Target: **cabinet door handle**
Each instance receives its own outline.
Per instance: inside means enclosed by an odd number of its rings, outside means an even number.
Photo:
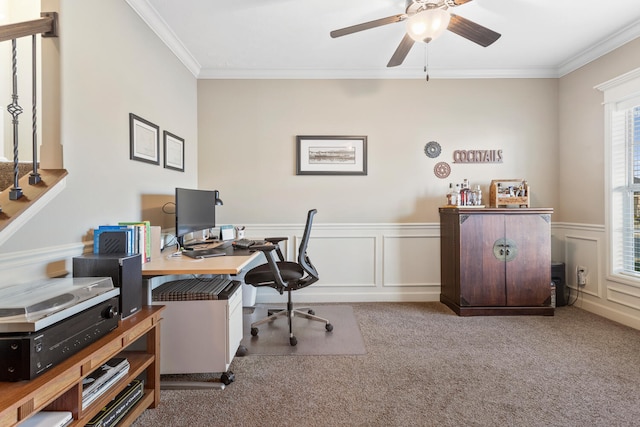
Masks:
[[[494,244],[493,249],[494,255],[498,260],[505,261],[510,261],[516,258],[517,252],[517,245],[513,240],[509,239],[502,238],[497,240]]]
[[[502,261],[504,260],[505,252],[505,243],[504,239],[498,239],[494,244],[493,248],[493,252],[496,259]]]
[[[505,261],[507,262],[511,261],[516,258],[518,252],[518,248],[516,243],[512,240],[507,238],[505,243]]]

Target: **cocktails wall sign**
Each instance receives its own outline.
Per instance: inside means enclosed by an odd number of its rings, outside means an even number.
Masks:
[[[455,150],[453,153],[453,163],[503,163],[503,149],[492,150]]]

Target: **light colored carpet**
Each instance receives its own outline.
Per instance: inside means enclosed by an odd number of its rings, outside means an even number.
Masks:
[[[334,327],[331,332],[327,332],[324,323],[297,317],[293,318],[293,332],[299,344],[292,347],[289,343],[288,323],[286,317],[277,318],[272,322],[260,325],[258,336],[254,337],[250,334],[251,323],[262,319],[266,317],[268,308],[280,307],[257,304],[254,310],[245,310],[243,322],[243,337],[241,344],[248,349],[247,355],[353,355],[366,353],[363,339],[351,305],[330,305],[316,304],[311,307],[317,316],[327,319]]]
[[[485,427],[504,426],[529,427],[638,426],[640,418],[640,368],[640,331],[625,327],[574,307],[559,307],[554,316],[459,317],[441,303],[408,303],[351,303],[367,350],[364,355],[296,356],[274,356],[236,357],[231,366],[237,380],[222,390],[162,390],[159,407],[144,412],[133,427],[159,426],[294,427],[392,426]]]

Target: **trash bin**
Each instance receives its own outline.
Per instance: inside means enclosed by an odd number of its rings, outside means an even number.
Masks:
[[[251,307],[255,306],[256,300],[257,288],[251,285],[243,284],[242,285],[242,295],[243,307]]]

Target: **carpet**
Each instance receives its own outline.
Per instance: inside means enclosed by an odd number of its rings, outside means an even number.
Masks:
[[[311,307],[316,315],[329,320],[333,327],[332,332],[327,332],[323,323],[298,317],[293,318],[293,331],[298,343],[294,346],[289,345],[288,323],[286,317],[279,318],[272,322],[260,325],[258,336],[254,337],[250,334],[251,323],[261,319],[267,316],[267,309],[274,306],[258,304],[252,309],[244,308],[245,312],[243,320],[243,338],[240,345],[247,347],[247,356],[256,355],[343,355],[366,354],[364,343],[352,306],[348,305],[331,305],[315,304]]]
[[[205,390],[162,390],[160,404],[154,409],[146,410],[132,427],[164,426],[207,427],[215,426],[236,427],[386,427],[390,426],[485,427],[630,427],[640,425],[640,370],[638,366],[640,351],[640,331],[620,325],[574,306],[558,307],[554,316],[484,316],[458,317],[444,304],[433,302],[351,303],[368,352],[363,355],[302,356],[254,356],[234,358],[231,367],[237,379],[220,394]]]

